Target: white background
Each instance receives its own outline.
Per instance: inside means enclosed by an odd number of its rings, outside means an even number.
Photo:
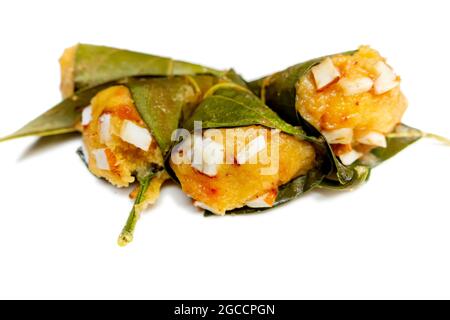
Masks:
[[[368,184],[351,193],[317,192],[263,215],[204,219],[175,185],[166,186],[158,204],[139,221],[134,242],[128,248],[118,248],[116,240],[131,207],[126,190],[117,190],[90,175],[74,152],[80,143],[77,135],[66,139],[55,138],[43,143],[31,138],[0,144],[0,298],[291,298],[450,298],[450,242],[449,177],[450,149],[431,141],[421,141],[375,170]],[[450,26],[448,1],[225,1],[16,1],[0,3],[0,82],[1,98],[0,135],[8,134],[59,101],[59,72],[57,60],[63,49],[78,42],[108,45],[168,56],[222,68],[234,67],[250,80],[312,57],[352,49],[361,44],[369,44],[379,50],[402,77],[404,91],[411,104],[403,121],[421,129],[449,136],[450,104],[449,100],[450,52],[448,37]]]

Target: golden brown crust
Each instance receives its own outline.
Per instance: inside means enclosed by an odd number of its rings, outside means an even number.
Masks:
[[[279,160],[279,169],[269,174],[264,174],[271,171],[261,171],[261,169],[268,169],[275,163],[237,164],[219,164],[218,169],[218,174],[213,177],[208,176],[195,169],[189,164],[175,164],[171,161],[171,166],[179,180],[184,192],[195,200],[203,203],[212,208],[217,212],[223,214],[227,211],[244,206],[244,203],[268,192],[277,191],[279,186],[286,183],[296,177],[305,173],[313,167],[315,158],[314,148],[307,142],[301,141],[294,137],[283,133],[279,133],[279,158],[274,155],[273,162]],[[239,129],[246,131],[252,129],[258,129],[262,127],[252,126]],[[271,138],[268,134],[267,149],[271,149]],[[256,135],[248,135],[248,139],[254,139]],[[225,130],[233,129],[219,129],[226,136]],[[272,155],[269,150],[268,157]]]
[[[303,117],[321,131],[348,128],[354,129],[354,140],[370,132],[374,131],[384,134],[390,133],[400,121],[407,107],[407,101],[398,86],[387,92],[379,95],[375,94],[374,89],[354,95],[346,96],[336,81],[321,90],[317,90],[314,82],[313,75],[310,73],[299,81],[297,92],[297,109]],[[339,70],[342,78],[348,79],[369,78],[375,81],[378,76],[376,65],[380,61],[385,62],[378,52],[364,45],[354,55],[337,55],[332,58],[333,63]]]

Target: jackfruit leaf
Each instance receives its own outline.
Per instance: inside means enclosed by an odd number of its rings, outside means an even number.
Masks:
[[[62,134],[77,131],[76,126],[80,121],[82,109],[88,105],[89,105],[91,99],[100,91],[113,84],[105,84],[89,89],[83,90],[64,100],[43,114],[39,116],[14,133],[5,137],[0,138],[0,142],[28,136],[49,136]]]
[[[185,123],[184,127],[188,130],[194,130],[194,121],[201,121],[203,128],[222,128],[237,127],[255,125],[261,125],[269,128],[278,129],[283,132],[299,137],[303,140],[317,142],[315,138],[308,136],[301,127],[296,127],[289,124],[284,121],[272,110],[246,88],[233,83],[220,83],[210,89],[206,94],[204,99],[200,104],[190,119]]]
[[[178,128],[183,118],[183,114],[189,114],[196,107],[204,93],[204,91],[209,89],[218,79],[212,76],[195,76],[191,77],[181,77],[138,79],[132,79],[127,84],[128,89],[129,88],[137,110],[155,138],[164,156],[172,144],[171,137],[172,133]]]
[[[170,58],[109,47],[85,44],[79,44],[76,48],[74,71],[74,80],[75,92],[82,89],[93,87],[97,85],[130,77],[157,76],[194,75],[201,74],[210,74],[218,76],[223,76],[224,72],[220,71],[200,65],[182,61],[174,60]]]

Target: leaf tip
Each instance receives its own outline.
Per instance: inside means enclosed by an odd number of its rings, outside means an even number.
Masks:
[[[131,232],[124,230],[119,236],[117,242],[120,247],[124,247],[126,246],[133,241],[133,235]]]

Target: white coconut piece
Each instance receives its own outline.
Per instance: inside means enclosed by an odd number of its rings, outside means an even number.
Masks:
[[[173,156],[172,161],[177,164],[191,164],[192,162],[192,148],[191,139],[190,137],[185,139],[181,142],[176,145],[173,150]]]
[[[216,142],[209,138],[207,138],[203,140],[203,159],[204,163],[209,164],[219,164],[223,162],[224,152],[224,148],[223,144]]]
[[[236,156],[236,162],[239,164],[244,164],[248,162],[261,151],[265,149],[267,144],[266,143],[265,137],[261,135],[259,135],[259,136],[251,141],[238,152]]]
[[[196,201],[194,202],[194,206],[195,206],[202,209],[206,210],[218,215],[224,215],[224,213],[222,212],[220,212],[211,207],[207,205],[202,202],[198,201]]]
[[[317,89],[320,90],[327,86],[335,80],[340,77],[340,72],[335,66],[330,58],[326,58],[319,64],[311,68],[313,74]]]
[[[363,77],[359,78],[353,79],[344,78],[340,80],[339,80],[338,84],[342,89],[344,93],[345,96],[350,96],[359,94],[370,91],[374,83],[369,77]]]
[[[349,128],[340,128],[342,129],[329,130],[323,131],[321,132],[329,144],[348,144],[352,143],[353,137],[353,129]]]
[[[362,144],[380,147],[385,148],[387,147],[387,143],[386,138],[383,134],[378,132],[372,131],[357,139],[358,142]]]
[[[90,158],[89,152],[87,147],[86,147],[85,143],[82,143],[81,148],[82,153],[87,164],[89,164]]]
[[[82,126],[86,126],[89,125],[92,120],[92,108],[93,107],[89,106],[85,108],[84,108],[82,112],[81,119],[81,124]]]
[[[97,168],[101,170],[105,170],[109,171],[111,169],[110,168],[106,152],[106,149],[96,149],[92,151],[93,156],[94,155]]]
[[[148,151],[150,147],[152,141],[152,137],[149,131],[145,128],[141,127],[137,125],[133,122],[128,120],[124,120],[122,125],[120,134],[120,138],[124,141],[131,144],[144,151]]]
[[[202,152],[201,162],[195,161],[191,164],[192,167],[208,176],[213,177],[217,175],[218,171],[218,165],[222,163],[224,158],[224,146],[220,143],[216,142],[210,138],[203,139],[200,143],[199,138],[196,141],[198,148],[198,144],[201,143],[201,151],[197,149],[197,153],[198,152]]]
[[[339,156],[339,157],[341,161],[344,165],[350,165],[363,156],[363,154],[358,152],[354,150],[351,150]]]
[[[246,206],[253,208],[269,208],[273,206],[273,202],[268,200],[270,195],[269,193],[265,193],[257,198],[246,202]]]
[[[385,93],[391,90],[399,85],[399,81],[397,81],[397,77],[391,68],[383,62],[379,61],[375,66],[376,69],[379,75],[377,79],[375,80],[374,84],[374,88],[375,94],[380,95]]]
[[[192,146],[193,154],[191,166],[201,172],[203,168],[203,139],[201,135],[197,134],[193,134],[191,137],[193,138],[193,148]]]
[[[218,171],[218,165],[223,162],[224,154],[224,146],[220,143],[218,143],[209,138],[203,139],[203,161],[202,172],[208,176],[213,177],[217,175]]]
[[[103,114],[99,119],[99,132],[100,142],[102,143],[106,143],[110,141],[111,139],[111,115],[109,114]]]

